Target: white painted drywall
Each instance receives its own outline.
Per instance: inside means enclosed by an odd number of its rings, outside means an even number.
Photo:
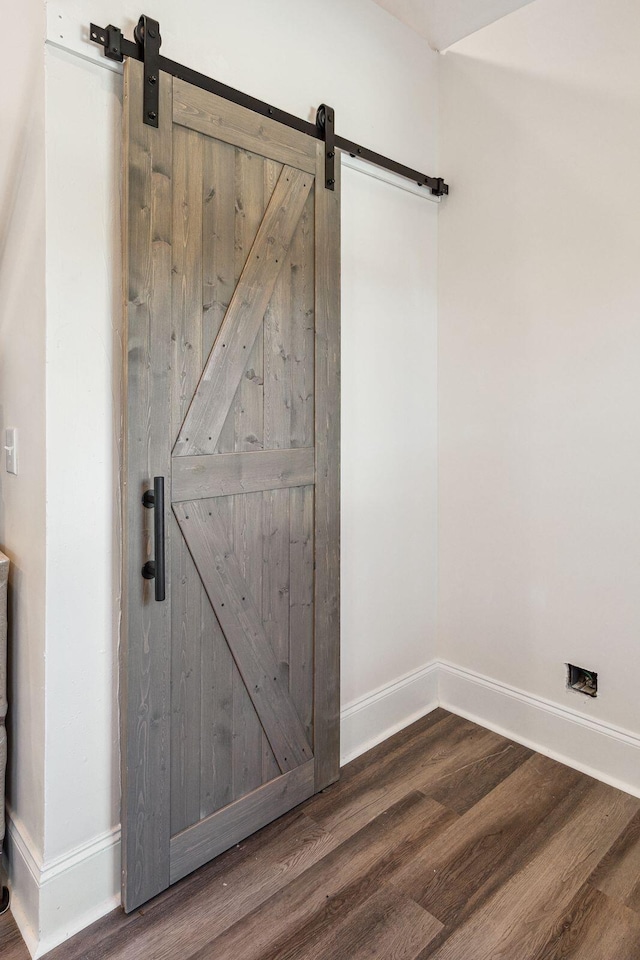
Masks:
[[[440,542],[439,641],[441,655],[460,666],[638,733],[637,676],[640,670],[640,228],[640,58],[640,6],[633,0],[539,0],[449,50],[441,62],[441,163],[453,187],[441,211],[439,297],[439,526]],[[564,690],[566,660],[599,671],[601,693],[595,701]]]
[[[454,43],[494,22],[530,2],[532,0],[374,0],[380,5],[425,38],[433,49],[442,51]]]
[[[50,945],[77,929],[94,908],[107,905],[109,884],[114,893],[112,856],[119,816],[118,751],[117,750],[118,529],[118,443],[120,434],[119,153],[121,75],[106,68],[100,51],[82,41],[88,20],[121,24],[130,32],[140,10],[131,0],[96,0],[90,9],[78,0],[51,0],[47,6],[47,751],[44,875],[51,876],[50,915],[55,916],[56,878],[66,876],[56,920],[46,920],[43,941]],[[349,703],[432,660],[435,645],[436,498],[435,205],[351,170],[344,170],[344,577],[343,700]],[[179,8],[165,0],[157,4],[153,13],[161,20],[164,53],[308,119],[322,100],[336,108],[338,131],[426,171],[436,171],[437,58],[425,42],[368,0],[282,0],[277,6],[255,0],[217,6],[193,0]],[[69,879],[79,864],[96,857],[96,879],[83,868],[80,906],[73,905]],[[426,500],[416,516],[408,500],[419,493]],[[87,61],[54,46],[68,46],[88,56]]]
[[[47,678],[47,759],[45,863],[110,827],[119,801],[115,686],[120,593],[118,561],[119,527],[120,344],[121,310],[119,161],[121,77],[49,46],[47,50]]]
[[[439,206],[343,167],[342,428],[342,703],[354,702],[399,676],[422,666],[434,656],[437,558],[436,419],[437,415],[436,228]]]
[[[3,7],[3,30],[8,41],[0,62],[0,436],[0,547],[11,559],[9,606],[9,767],[7,771],[7,795],[11,815],[19,819],[22,829],[37,850],[41,852],[44,833],[45,527],[45,147],[44,125],[45,107],[44,51],[45,17],[43,0],[27,0]],[[4,439],[6,426],[18,428],[19,444],[18,476],[5,472]]]

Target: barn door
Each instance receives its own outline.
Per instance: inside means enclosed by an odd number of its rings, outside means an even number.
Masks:
[[[143,65],[129,60],[125,73],[125,290],[128,327],[126,356],[125,571],[126,598],[121,661],[123,902],[128,911],[336,779],[339,771],[338,521],[339,341],[339,193],[324,189],[322,145],[317,141],[161,72],[158,129],[142,124]]]

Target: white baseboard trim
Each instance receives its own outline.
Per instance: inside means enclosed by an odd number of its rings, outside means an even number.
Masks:
[[[445,661],[438,661],[438,685],[440,706],[597,779],[640,798],[640,736],[622,728],[593,718],[565,705],[561,705]]]
[[[11,910],[31,955],[36,960],[119,905],[120,848],[120,827],[116,828],[44,864],[37,848],[25,827],[13,812],[9,811],[6,847],[11,893]]]
[[[341,712],[341,762],[345,764],[439,706],[640,798],[640,736],[574,710],[445,661],[433,661],[346,705]],[[120,829],[114,829],[44,865],[38,851],[21,822],[9,811],[6,850],[12,894],[12,911],[32,957],[36,959],[119,905]]]
[[[438,707],[438,665],[435,660],[428,664],[407,674],[363,697],[349,703],[341,711],[341,765],[345,764]]]

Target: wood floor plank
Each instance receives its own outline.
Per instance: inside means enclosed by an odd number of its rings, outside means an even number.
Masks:
[[[455,822],[433,843],[423,851],[416,851],[394,880],[394,885],[406,895],[412,898],[450,928],[456,924],[459,915],[475,892],[494,874],[499,864],[509,856],[516,845],[545,818],[575,784],[581,775],[541,755],[535,755]]]
[[[479,887],[457,911],[454,918],[421,956],[420,960],[431,956],[448,938],[456,927],[461,926],[484,906],[496,892],[500,889],[519,871],[530,862],[549,837],[559,830],[571,818],[591,789],[592,780],[584,775],[558,764],[569,776],[566,793],[559,789],[559,801],[538,825],[529,830],[519,843],[515,844],[510,855],[503,860],[494,864],[493,870]]]
[[[640,807],[640,801],[595,780],[569,821],[544,842],[533,858],[500,888],[432,954],[435,960],[466,960],[469,943],[473,944],[474,960],[493,960],[497,957],[516,957],[520,960],[533,960],[548,941],[555,921],[567,908],[596,865]]]
[[[436,726],[431,737],[424,742],[411,743],[397,752],[389,763],[381,763],[372,780],[366,773],[348,782],[339,782],[309,802],[305,812],[340,839],[347,837],[410,790],[419,790],[430,797],[432,790],[440,790],[450,777],[461,770],[465,770],[468,777],[481,768],[483,760],[499,751],[508,751],[511,747],[508,741],[496,734],[479,728],[470,722],[451,717]]]
[[[0,955],[3,960],[30,960],[29,953],[24,942],[21,937],[19,930],[11,913],[9,912],[0,917]]]
[[[316,952],[322,953],[323,944],[328,944],[335,929],[355,914],[378,892],[386,885],[390,896],[399,892],[389,883],[409,858],[435,841],[458,816],[440,806],[440,811],[435,817],[409,816],[406,820],[400,841],[335,893],[328,895],[317,910],[310,916],[305,916],[304,922],[283,942],[279,940],[261,956],[261,960],[294,960],[310,951],[314,956]],[[438,920],[429,924],[429,936],[425,943],[430,942],[443,926]],[[321,865],[315,873],[320,874],[322,870]]]
[[[640,813],[630,823],[598,866],[590,879],[591,884],[610,897],[640,913]]]
[[[512,741],[504,740],[493,754],[485,757],[480,765],[475,768],[473,776],[469,776],[469,770],[464,768],[456,770],[429,792],[432,797],[450,808],[459,814],[463,814],[480,801],[527,760],[534,755],[533,751]]]
[[[308,948],[296,954],[299,960],[343,960],[347,957],[351,960],[378,960],[383,957],[395,960],[414,960],[442,927],[441,923],[413,901],[404,897],[388,886],[375,893],[342,922],[331,926],[327,935]]]
[[[341,844],[318,863],[260,907],[237,923],[205,948],[190,955],[190,960],[203,960],[214,957],[218,960],[262,960],[266,957],[281,956],[287,940],[325,910],[329,899],[336,898],[352,884],[356,883],[403,842],[403,836],[420,824],[422,828],[439,830],[443,817],[452,816],[441,805],[416,793],[412,793],[380,815],[346,842]]]
[[[590,885],[585,885],[578,893],[563,916],[556,923],[548,942],[536,956],[534,960],[637,960],[640,955],[640,917],[637,913],[614,901]]]

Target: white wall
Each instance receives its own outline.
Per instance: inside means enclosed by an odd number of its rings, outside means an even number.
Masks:
[[[440,539],[439,642],[441,655],[464,668],[639,734],[636,679],[640,671],[640,420],[640,282],[640,124],[639,6],[637,0],[540,0],[457,45],[444,56],[441,67],[441,165],[453,187],[440,223],[439,376],[439,525]],[[600,694],[595,701],[564,690],[566,661],[599,671]]]
[[[39,0],[27,0],[3,8],[3,26],[8,42],[0,62],[0,319],[0,449],[3,455],[0,470],[0,547],[11,559],[9,603],[9,763],[7,783],[9,809],[33,848],[40,854],[44,836],[44,675],[45,517],[45,234],[44,49],[45,27],[44,4]],[[19,426],[19,475],[8,475],[4,469],[4,439],[6,426]],[[15,860],[12,835],[6,838],[12,865]]]
[[[89,10],[81,0],[52,0],[48,3],[47,122],[47,610],[46,805],[43,860],[39,881],[46,894],[40,909],[40,953],[112,905],[117,894],[119,805],[117,704],[119,396],[119,137],[121,76],[106,65],[100,50],[84,42],[88,21],[122,24],[129,36],[140,10],[128,0],[101,0]],[[344,498],[344,696],[354,718],[362,698],[395,680],[418,673],[434,656],[436,537],[435,464],[435,271],[436,205],[345,170],[344,201]],[[426,43],[368,0],[282,0],[274,6],[251,0],[215,6],[195,0],[180,8],[161,0],[153,12],[161,22],[164,53],[308,119],[322,100],[335,106],[338,131],[427,171],[436,170],[437,59]],[[402,696],[378,712],[367,699],[368,736],[382,736],[404,708]],[[407,497],[418,490],[428,493],[418,519],[407,507]],[[70,47],[89,59],[85,60],[56,47]],[[408,282],[415,292],[401,303]]]
[[[437,554],[436,421],[437,380],[436,375],[437,335],[435,311],[436,227],[439,205],[343,167],[342,260],[343,282],[342,315],[343,394],[342,399],[342,702],[348,705],[431,660],[435,652]]]

